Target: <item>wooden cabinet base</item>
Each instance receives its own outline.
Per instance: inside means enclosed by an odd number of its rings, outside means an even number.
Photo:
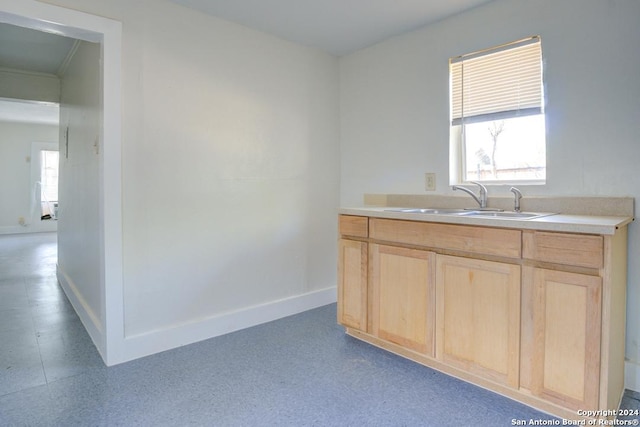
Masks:
[[[576,411],[570,410],[536,397],[527,390],[523,389],[514,389],[507,386],[490,381],[483,377],[474,375],[446,364],[442,363],[437,360],[406,348],[352,328],[346,328],[346,333],[355,338],[415,362],[451,376],[499,394],[506,397],[547,413],[569,420],[580,420],[586,418],[578,416]]]
[[[618,409],[624,389],[624,365],[627,270],[627,230],[625,225],[610,235],[590,235],[567,232],[509,229],[391,219],[340,216],[338,319],[349,335],[424,365],[565,419],[581,419],[578,410],[603,411]]]

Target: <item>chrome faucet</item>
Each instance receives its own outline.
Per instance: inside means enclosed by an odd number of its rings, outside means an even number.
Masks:
[[[453,185],[451,190],[460,190],[465,192],[471,196],[480,206],[480,208],[487,208],[487,190],[485,186],[481,183],[474,181],[470,182],[479,186],[479,197],[475,195],[473,191],[463,186]]]
[[[509,191],[513,192],[515,197],[514,204],[514,211],[516,212],[520,212],[521,210],[520,204],[520,200],[523,196],[521,192],[515,187],[511,187]]]

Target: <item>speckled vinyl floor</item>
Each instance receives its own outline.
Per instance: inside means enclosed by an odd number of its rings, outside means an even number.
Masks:
[[[515,420],[543,420],[551,417],[508,399],[426,368],[348,337],[337,324],[334,304],[269,323],[109,368],[105,367],[90,339],[55,279],[56,234],[0,236],[0,426],[367,426],[511,426]],[[629,392],[625,397],[627,407],[638,407],[638,393]]]

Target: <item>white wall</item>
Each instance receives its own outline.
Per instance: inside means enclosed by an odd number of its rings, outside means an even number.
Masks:
[[[448,58],[537,34],[542,37],[547,103],[547,185],[537,187],[522,187],[524,195],[588,195],[640,197],[640,176],[637,171],[640,157],[640,86],[637,81],[640,59],[637,46],[640,39],[640,2],[627,0],[550,0],[528,1],[498,0],[414,32],[400,36],[340,59],[341,139],[341,204],[361,206],[363,193],[424,193],[424,172],[437,172],[437,193],[451,194],[448,185],[448,122],[449,116],[448,83]],[[640,390],[640,309],[640,229],[635,223],[629,226],[629,263],[627,347],[628,371],[636,371],[626,378],[629,386]],[[503,188],[490,188],[490,194],[507,193]]]
[[[32,211],[33,206],[34,190],[31,177],[31,168],[32,144],[38,142],[58,143],[58,127],[54,125],[49,125],[26,123],[4,122],[0,121],[0,234],[7,233],[23,233],[55,230],[55,222],[48,221],[47,224],[40,224],[38,213]],[[19,224],[19,217],[24,217],[25,226]]]
[[[67,294],[81,314],[84,323],[101,352],[105,350],[104,325],[105,320],[104,293],[100,279],[101,271],[100,250],[101,244],[99,210],[99,149],[94,145],[99,139],[101,122],[100,77],[100,45],[87,42],[81,42],[62,78],[60,106],[60,136],[59,150],[60,156],[58,242],[58,275]]]
[[[5,69],[0,69],[0,97],[28,100],[34,100],[58,103],[60,95],[60,83],[59,79],[56,75],[32,72],[21,71]]]
[[[125,340],[124,359],[130,359],[335,301],[336,213],[339,198],[338,61],[335,57],[162,1],[98,1],[59,0],[47,2],[123,21],[123,136],[122,140]]]
[[[335,285],[334,277],[323,269],[310,274],[316,258],[327,268],[333,265],[335,234],[325,238],[324,231],[334,229],[335,218],[330,215],[338,202],[337,100],[337,60],[319,52],[282,41],[251,30],[172,5],[153,6],[144,16],[144,45],[139,65],[143,71],[137,106],[141,112],[140,139],[132,144],[124,140],[125,208],[125,306],[127,335],[143,334],[158,328],[167,328],[230,311],[311,292]]]

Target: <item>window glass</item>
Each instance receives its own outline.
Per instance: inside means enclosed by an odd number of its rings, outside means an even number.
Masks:
[[[460,158],[451,159],[451,164],[455,172],[452,176],[453,183],[468,181],[495,182],[544,182],[546,177],[546,151],[542,72],[541,40],[537,36],[478,52],[450,59],[451,86],[451,143],[455,145],[451,151],[452,155]]]
[[[48,219],[56,218],[57,214],[58,198],[58,181],[59,159],[59,151],[41,150],[41,169],[40,173],[41,193],[41,219]]]

